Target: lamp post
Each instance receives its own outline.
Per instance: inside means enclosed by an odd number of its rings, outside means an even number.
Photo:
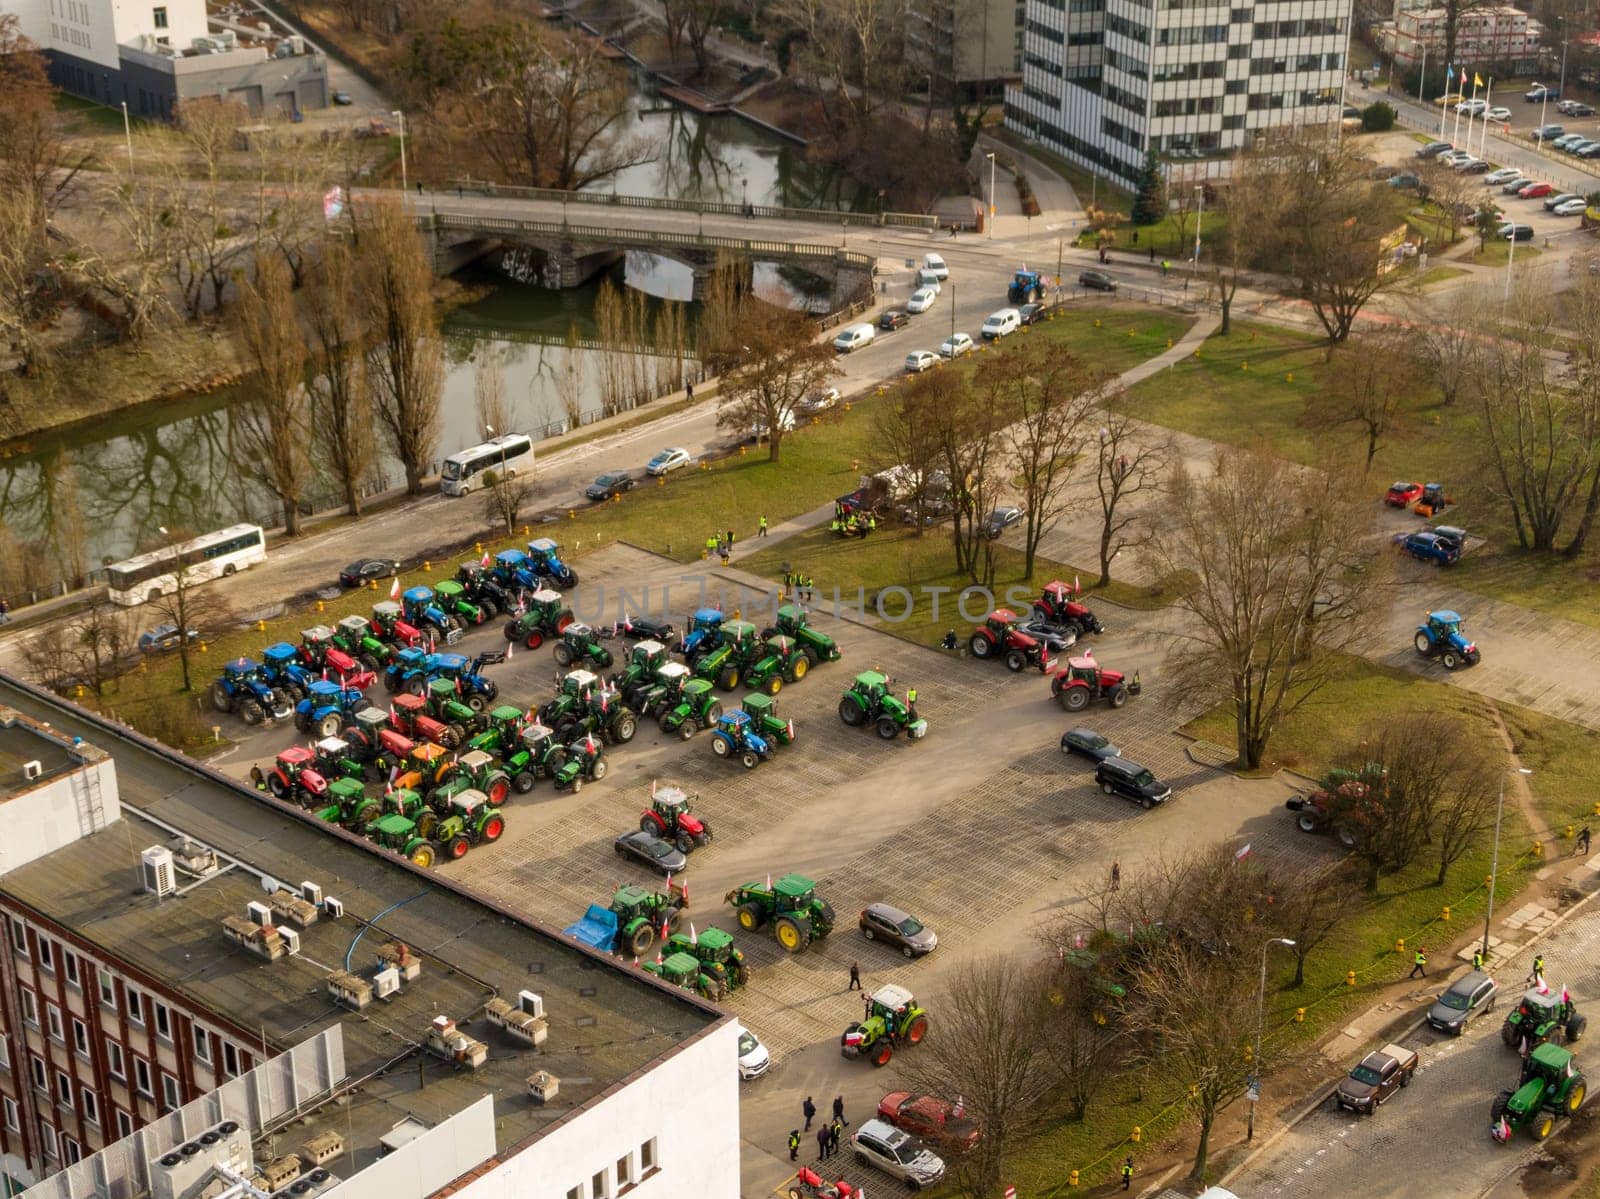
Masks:
[[[1197,196],[1197,216],[1192,265],[1191,277],[1197,279],[1198,269],[1198,263],[1201,247],[1201,231],[1203,223],[1205,193],[1203,184],[1196,184],[1194,188]]]
[[[393,109],[391,115],[395,117],[398,123],[400,150],[400,161],[402,173],[402,193],[408,192],[405,121],[403,111]]]
[[[1248,1094],[1249,1105],[1247,1117],[1247,1142],[1253,1138],[1255,1109],[1260,1097],[1260,1060],[1264,1018],[1264,1000],[1268,949],[1274,945],[1293,947],[1297,942],[1287,938],[1269,938],[1262,943],[1260,980],[1258,994],[1257,1026],[1252,1061],[1253,1076]]]
[[[990,165],[989,196],[989,209],[986,227],[987,236],[992,239],[993,233],[993,223],[996,213],[995,194],[995,153],[990,152],[985,155]]]
[[[133,149],[131,139],[131,124],[127,102],[125,100],[120,103],[124,122],[125,142],[131,175],[134,169]]]
[[[1498,854],[1503,811],[1505,775],[1512,771],[1507,769],[1501,776],[1497,804],[1489,889],[1481,951],[1486,960],[1489,952],[1490,927],[1494,908],[1495,891],[1498,884]],[[1513,768],[1524,776],[1531,775],[1532,771],[1524,768]]]

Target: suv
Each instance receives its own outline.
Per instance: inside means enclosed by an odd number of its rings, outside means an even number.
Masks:
[[[945,1172],[944,1162],[930,1150],[920,1147],[909,1134],[880,1119],[872,1119],[865,1122],[851,1138],[856,1159],[906,1183],[912,1190],[919,1190],[941,1181]]]
[[[1475,970],[1460,978],[1442,993],[1427,1013],[1427,1021],[1434,1029],[1457,1036],[1462,1035],[1469,1020],[1493,1009],[1497,995],[1497,984],[1486,972]]]
[[[1146,810],[1171,798],[1171,788],[1156,778],[1149,769],[1121,757],[1103,759],[1096,768],[1095,780],[1106,794],[1122,796],[1140,804]]]

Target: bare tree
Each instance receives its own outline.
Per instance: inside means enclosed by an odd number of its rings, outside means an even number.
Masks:
[[[207,588],[196,569],[200,559],[192,555],[188,559],[175,563],[172,585],[146,601],[145,607],[155,618],[157,623],[168,623],[178,630],[175,651],[179,659],[183,692],[192,690],[192,668],[201,643],[235,624],[236,616],[220,592]],[[180,531],[170,533],[163,538],[164,545],[170,547],[190,538],[194,534]]]
[[[421,240],[403,209],[395,203],[376,203],[362,227],[362,268],[359,284],[363,314],[377,341],[367,368],[377,415],[405,472],[408,494],[419,495],[431,467],[440,432],[443,375],[442,350],[432,298],[433,275]]]
[[[65,695],[80,686],[103,700],[134,646],[134,638],[127,610],[114,603],[103,592],[91,596],[86,607],[68,620],[49,624],[32,637],[19,642],[21,657],[35,678],[46,686]]]
[[[503,348],[497,344],[481,348],[474,372],[474,406],[479,425],[493,436],[509,434],[511,421],[506,389]]]
[[[1418,172],[1424,195],[1439,209],[1448,225],[1449,233],[1446,245],[1453,245],[1460,237],[1462,228],[1475,212],[1477,203],[1483,193],[1481,177],[1456,171],[1451,165],[1429,158],[1419,167]]]
[[[1270,922],[1279,935],[1295,943],[1287,950],[1294,958],[1296,970],[1289,986],[1297,988],[1303,985],[1306,960],[1359,908],[1350,871],[1344,859],[1332,859],[1307,866],[1297,864],[1293,869],[1278,867],[1273,870],[1274,894]]]
[[[1098,587],[1110,584],[1112,563],[1124,549],[1145,543],[1149,536],[1148,522],[1136,496],[1159,494],[1164,488],[1172,457],[1171,445],[1152,428],[1141,425],[1127,415],[1108,408],[1102,412],[1095,463],[1095,479],[1100,518],[1099,563]]]
[[[346,240],[330,239],[308,275],[303,309],[319,358],[319,369],[313,394],[311,412],[313,443],[343,491],[346,508],[351,516],[361,516],[363,481],[375,463],[376,440],[372,428],[373,405],[369,389],[359,287],[360,269]]]
[[[497,470],[485,471],[483,503],[485,516],[503,529],[507,537],[514,533],[522,510],[532,499],[535,489],[532,477],[524,474],[510,474],[502,476]]]
[[[241,279],[234,326],[251,368],[245,387],[248,398],[235,411],[245,469],[261,480],[280,501],[286,535],[297,536],[300,530],[299,503],[310,480],[310,400],[305,384],[305,345],[298,318],[289,266],[276,256],[257,255],[253,277]]]
[[[56,90],[49,82],[48,63],[36,45],[20,33],[19,18],[12,13],[0,14],[0,96],[5,97],[0,109],[0,193],[26,193],[26,212],[34,215],[41,235],[52,212],[74,186],[78,174],[92,157],[72,144],[65,135],[55,103]]]
[[[238,102],[206,97],[182,101],[176,108],[176,140],[156,164],[166,170],[167,216],[179,252],[172,259],[173,275],[183,293],[190,316],[198,317],[206,310],[208,287],[210,308],[219,308],[236,259],[244,247],[239,237],[241,223],[234,207],[234,190],[228,183],[228,162],[237,128],[250,123],[248,110]]]
[[[251,132],[248,145],[255,210],[251,223],[256,255],[270,246],[283,256],[296,288],[304,286],[312,249],[322,241],[328,226],[323,200],[330,184],[338,177],[341,151],[338,139],[311,138],[302,134],[303,126],[294,125],[287,118],[271,116]]]
[[[1241,281],[1250,268],[1276,269],[1280,265],[1273,259],[1280,214],[1285,205],[1283,172],[1269,150],[1241,152],[1233,158],[1230,182],[1219,201],[1224,210],[1224,219],[1215,226],[1207,239],[1204,266],[1221,308],[1220,335],[1226,337],[1231,331],[1232,305]]]
[[[934,435],[933,409],[938,405],[951,378],[947,372],[922,373],[906,384],[894,389],[876,405],[873,416],[875,467],[878,471],[893,470],[900,472],[910,492],[908,498],[916,536],[921,536],[929,522],[930,502],[938,497],[938,449]]]
[[[1427,306],[1417,324],[1409,329],[1444,406],[1453,405],[1467,390],[1484,335],[1482,305],[1478,289],[1463,288],[1449,293],[1442,301]]]
[[[783,440],[795,422],[795,407],[837,373],[831,348],[816,339],[815,325],[805,314],[776,309],[758,302],[748,303],[738,335],[743,339],[740,361],[722,375],[717,425],[741,436],[767,437],[770,461],[779,462]]]
[[[176,249],[168,193],[162,184],[138,180],[125,166],[116,166],[108,213],[122,254],[114,256],[89,256],[82,267],[89,282],[107,295],[120,312],[123,338],[135,343],[149,334],[172,309],[165,284]]]
[[[1572,356],[1572,389],[1577,395],[1579,408],[1600,401],[1600,277],[1585,271],[1566,295],[1565,320],[1576,334]],[[1590,478],[1578,526],[1562,552],[1569,560],[1578,557],[1586,544],[1600,510],[1600,466]]]
[[[1108,994],[1103,982],[1075,950],[1071,955],[1063,948],[1049,974],[1046,993],[1049,1002],[1037,1048],[1049,1067],[1052,1087],[1064,1104],[1068,1118],[1081,1122],[1098,1090],[1112,1077],[1127,1047],[1126,1028],[1101,1011]]]
[[[1251,770],[1260,766],[1274,730],[1330,677],[1331,654],[1368,632],[1366,617],[1380,590],[1367,499],[1342,472],[1311,471],[1256,452],[1226,448],[1217,455],[1214,476],[1199,479],[1180,467],[1173,477],[1170,501],[1149,544],[1161,574],[1189,571],[1197,580],[1176,602],[1194,618],[1178,633],[1173,658],[1182,685],[1233,707],[1239,763]],[[1285,502],[1262,504],[1262,496],[1285,496]]]
[[[965,380],[943,370],[938,375],[953,375],[948,382],[939,385],[942,394],[928,412],[938,466],[949,483],[953,505],[951,532],[956,569],[978,586],[992,585],[995,572],[995,540],[984,533],[984,524],[1003,483],[1004,429],[1005,417]]]
[[[22,375],[38,374],[47,357],[40,317],[48,305],[46,289],[40,285],[49,257],[49,247],[42,229],[42,217],[32,190],[15,186],[0,188],[0,342]]]
[[[1322,431],[1351,427],[1360,435],[1364,448],[1364,470],[1370,474],[1373,460],[1384,439],[1404,427],[1407,403],[1414,397],[1422,381],[1421,365],[1414,356],[1409,331],[1377,331],[1354,337],[1332,355],[1325,385],[1308,398],[1304,419],[1309,428]]]

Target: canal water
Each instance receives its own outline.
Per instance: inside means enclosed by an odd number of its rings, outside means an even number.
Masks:
[[[17,544],[79,544],[86,569],[128,556],[155,541],[160,527],[212,530],[240,520],[276,523],[276,509],[268,493],[241,463],[231,411],[238,393],[228,391],[138,410],[38,441],[30,454],[0,460],[0,526]],[[445,326],[448,341],[440,457],[485,439],[477,421],[473,386],[479,362],[489,353],[499,361],[514,429],[543,437],[603,415],[620,377],[633,389],[642,378],[665,390],[695,366],[689,361],[597,345],[596,299],[601,281],[570,291],[549,292],[483,268],[464,280],[488,288],[483,297],[450,313]],[[703,116],[658,100],[642,86],[635,93],[630,132],[649,140],[653,157],[596,188],[619,193],[804,207],[856,207],[865,200],[859,188],[805,160],[803,147],[731,115]],[[686,267],[645,254],[630,254],[612,277],[661,300],[688,299],[690,280]],[[797,305],[807,302],[771,269],[757,265],[757,290]],[[402,483],[399,465],[386,457],[371,482],[376,489]],[[319,477],[309,498],[317,509],[335,505],[332,481]],[[55,579],[39,577],[28,585],[46,589]],[[685,322],[692,345],[693,312]]]

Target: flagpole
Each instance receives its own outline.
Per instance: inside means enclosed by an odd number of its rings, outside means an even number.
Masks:
[[[1479,157],[1486,157],[1486,142],[1489,125],[1489,112],[1492,106],[1492,87],[1493,81],[1492,76],[1487,85],[1485,98],[1486,102],[1484,113],[1483,133],[1480,139],[1480,146]]]
[[[1460,100],[1455,103],[1455,121],[1452,130],[1451,139],[1452,143],[1457,143],[1459,138],[1459,129],[1461,121]],[[1469,124],[1469,134],[1470,132],[1470,122]],[[1447,96],[1449,93],[1447,88]]]
[[[1475,114],[1475,107],[1476,95],[1481,77],[1475,71],[1474,76],[1474,90],[1471,99],[1472,103],[1468,111],[1468,130],[1466,144],[1469,154],[1472,134],[1472,127]]]
[[[1425,41],[1422,47],[1421,72],[1419,79],[1419,83],[1418,104],[1425,104],[1424,95],[1426,84],[1426,69],[1427,51],[1428,47]]]
[[[1444,139],[1446,119],[1448,110],[1448,103],[1441,103],[1441,121],[1439,135],[1440,140]],[[1453,67],[1447,62],[1447,69],[1444,96],[1449,97],[1450,84],[1453,77]]]

